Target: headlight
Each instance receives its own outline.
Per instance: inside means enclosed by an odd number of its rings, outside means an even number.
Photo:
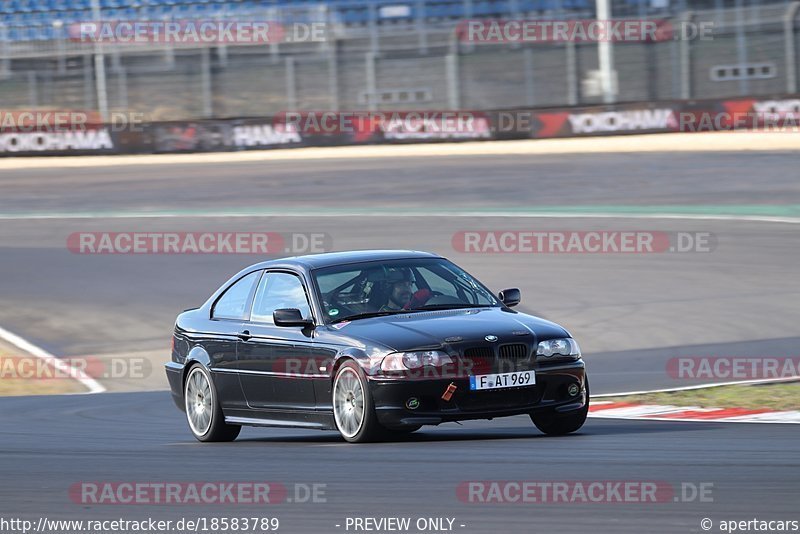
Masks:
[[[540,342],[537,349],[537,356],[542,356],[545,358],[551,358],[555,356],[567,356],[577,359],[581,357],[580,347],[574,339],[570,338],[559,338]]]
[[[381,371],[402,371],[410,369],[418,369],[426,366],[439,367],[453,363],[449,355],[441,351],[418,351],[415,352],[391,353],[384,358],[381,364]]]

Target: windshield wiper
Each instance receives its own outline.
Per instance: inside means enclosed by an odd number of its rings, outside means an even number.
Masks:
[[[366,312],[352,315],[341,318],[337,318],[335,322],[350,321],[359,319],[384,316],[407,313],[410,311],[408,310],[386,310],[384,311]]]

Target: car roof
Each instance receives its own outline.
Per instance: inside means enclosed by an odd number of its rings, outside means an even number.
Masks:
[[[429,252],[409,250],[356,250],[349,251],[304,255],[266,261],[251,267],[260,268],[265,268],[287,266],[299,267],[308,270],[346,264],[371,261],[423,258],[441,258],[441,256]]]

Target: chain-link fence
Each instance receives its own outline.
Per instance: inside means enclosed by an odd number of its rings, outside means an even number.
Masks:
[[[271,115],[286,110],[382,110],[469,109],[476,110],[594,104],[604,102],[599,82],[598,42],[568,40],[529,42],[472,42],[460,38],[458,21],[413,21],[409,23],[371,25],[355,28],[339,23],[323,9],[311,18],[326,25],[324,38],[293,43],[192,45],[165,43],[103,45],[60,38],[34,47],[5,42],[0,47],[0,109],[99,109],[102,96],[111,111],[142,113],[147,120],[190,119]],[[620,102],[715,98],[797,93],[798,46],[796,17],[800,2],[760,6],[680,12],[666,20],[674,31],[670,38],[608,43],[613,58],[614,100]],[[267,13],[264,17],[287,18],[286,14]],[[688,27],[693,35],[679,35]]]

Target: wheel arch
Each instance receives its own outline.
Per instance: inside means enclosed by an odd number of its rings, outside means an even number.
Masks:
[[[189,352],[184,363],[181,380],[181,387],[182,397],[185,393],[186,379],[191,368],[196,364],[202,365],[210,372],[211,359],[205,349],[199,346],[195,346]]]
[[[337,353],[334,359],[331,370],[330,381],[331,385],[332,385],[338,371],[341,366],[348,361],[354,361],[359,365],[366,375],[370,375],[370,359],[365,352],[359,349],[352,348],[348,348]]]

